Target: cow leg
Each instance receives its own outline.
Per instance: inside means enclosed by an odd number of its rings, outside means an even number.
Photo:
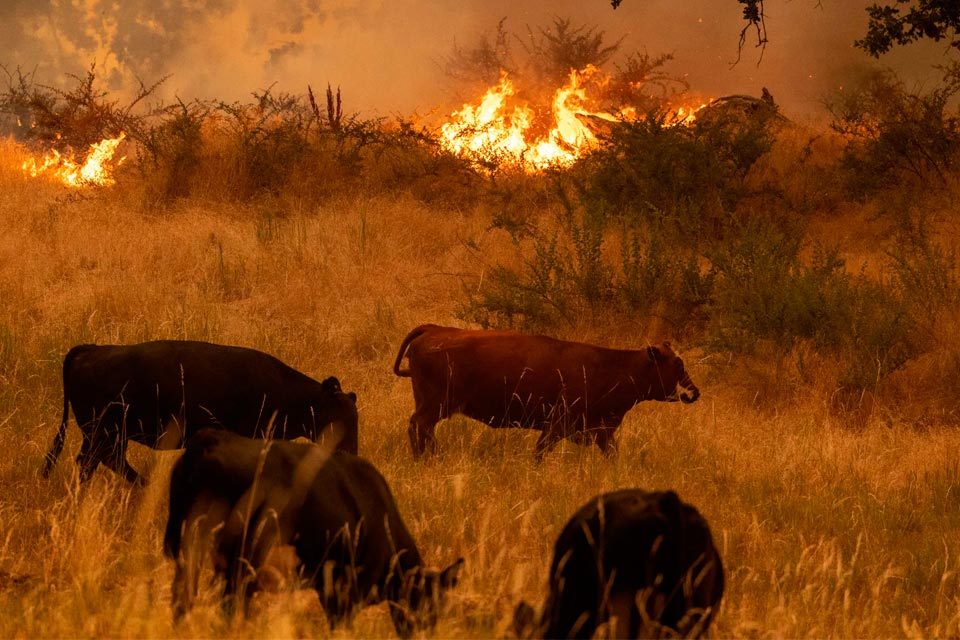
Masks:
[[[199,572],[190,565],[190,561],[183,559],[177,559],[174,578],[171,590],[173,617],[175,623],[180,621],[192,607],[196,592],[197,581],[194,575]]]
[[[79,480],[81,484],[86,483],[92,476],[100,462],[100,458],[99,449],[93,435],[83,432],[83,439],[80,451],[77,456],[76,461],[79,471]]]
[[[240,558],[235,558],[227,562],[224,585],[221,603],[221,609],[225,617],[232,618],[239,607],[244,617],[247,615],[249,600],[252,595],[254,578],[247,562]]]
[[[176,570],[171,590],[174,621],[178,621],[190,610],[199,590],[200,573],[206,556],[214,551],[213,541],[215,534],[224,523],[232,505],[224,500],[219,500],[211,494],[202,492],[194,498],[193,503],[178,526],[182,528],[180,550],[176,559]],[[172,493],[171,500],[177,500],[177,496]]]
[[[598,428],[595,433],[595,441],[602,454],[608,457],[616,453],[617,445],[615,436],[616,432],[616,426],[612,427],[604,425]]]
[[[348,627],[352,624],[353,616],[353,608],[344,596],[339,593],[335,593],[325,596],[319,593],[322,606],[328,621],[329,626],[332,631],[339,627]],[[338,585],[334,590],[338,591],[344,587]]]
[[[551,423],[543,428],[535,446],[534,454],[536,462],[541,463],[545,455],[550,452],[553,448],[562,438],[562,429],[556,424]]]
[[[355,581],[351,577],[349,570],[344,570],[343,564],[344,558],[337,560],[326,560],[320,569],[315,584],[315,589],[331,630],[351,624],[357,609],[358,602],[355,597]]]
[[[113,452],[103,458],[102,463],[134,486],[142,487],[146,486],[147,482],[145,478],[132,468],[126,458],[126,442],[118,443]]]
[[[432,454],[436,453],[435,427],[439,419],[439,409],[435,411],[426,412],[418,410],[411,416],[408,431],[412,451],[415,459],[419,458],[426,453]]]

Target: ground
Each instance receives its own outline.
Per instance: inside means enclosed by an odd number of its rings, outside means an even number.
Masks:
[[[465,287],[476,286],[476,251],[489,255],[508,242],[483,213],[451,204],[427,205],[404,195],[339,195],[318,208],[281,200],[279,216],[265,216],[258,206],[195,198],[157,207],[124,181],[112,189],[78,192],[20,175],[8,146],[0,158],[0,452],[0,637],[286,637],[331,635],[312,592],[265,595],[248,621],[224,621],[210,596],[177,628],[172,623],[169,602],[173,566],[162,554],[166,480],[177,454],[132,447],[132,462],[153,480],[146,489],[133,489],[104,469],[88,486],[78,489],[73,461],[80,438],[72,423],[64,455],[49,481],[39,476],[43,456],[56,430],[62,401],[60,361],[70,346],[81,342],[116,343],[162,338],[202,339],[263,349],[318,379],[333,374],[360,397],[360,451],[382,471],[428,563],[441,567],[462,554],[467,569],[433,635],[437,637],[507,637],[514,607],[520,599],[542,604],[554,539],[572,512],[598,492],[621,488],[674,489],[707,517],[727,569],[727,590],[713,632],[717,637],[843,637],[950,636],[960,633],[960,464],[960,430],[932,423],[922,428],[892,419],[853,425],[819,397],[778,407],[748,402],[691,353],[686,365],[704,393],[696,405],[645,403],[629,413],[620,431],[619,454],[607,460],[595,449],[565,444],[538,466],[532,460],[534,433],[492,430],[460,418],[439,425],[439,456],[415,464],[407,447],[406,424],[413,405],[409,381],[391,373],[397,346],[409,329],[423,322],[464,324],[456,315]],[[394,630],[382,605],[367,610],[333,637],[390,636]],[[606,328],[589,336],[598,342],[628,346],[635,338]]]

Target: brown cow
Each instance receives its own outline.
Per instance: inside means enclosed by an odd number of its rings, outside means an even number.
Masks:
[[[535,451],[538,461],[564,436],[584,445],[594,441],[605,455],[615,450],[614,436],[625,414],[636,404],[646,400],[695,402],[700,394],[669,342],[639,350],[620,350],[511,332],[468,330],[423,324],[410,332],[401,345],[393,370],[397,376],[411,377],[416,408],[410,419],[409,436],[415,458],[435,448],[434,430],[438,421],[459,413],[496,427],[517,427],[541,430]],[[409,369],[401,369],[402,358],[409,357]]]

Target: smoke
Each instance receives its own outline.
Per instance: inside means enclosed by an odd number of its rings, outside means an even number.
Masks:
[[[302,92],[307,84],[342,86],[346,110],[373,113],[427,113],[441,104],[445,109],[456,94],[438,64],[456,41],[467,46],[504,16],[513,32],[546,25],[555,14],[600,27],[612,41],[624,35],[623,49],[675,54],[670,70],[686,77],[694,90],[712,96],[742,93],[757,95],[765,85],[790,114],[817,114],[825,93],[842,85],[858,70],[876,64],[851,44],[865,32],[867,0],[783,0],[767,2],[770,43],[758,67],[759,51],[748,44],[737,66],[737,38],[742,25],[737,3],[732,0],[627,0],[614,12],[606,0],[464,0],[456,4],[406,0],[123,0],[5,0],[0,7],[0,63],[37,71],[41,81],[54,84],[68,72],[80,73],[93,62],[110,90],[131,91],[138,77],[148,84],[169,74],[160,97],[242,99],[252,90],[275,84],[281,89]],[[910,79],[929,82],[931,65],[944,62],[944,47],[928,44],[903,48],[882,61]]]

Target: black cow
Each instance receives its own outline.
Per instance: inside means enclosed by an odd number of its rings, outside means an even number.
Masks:
[[[172,471],[169,510],[164,542],[165,555],[178,561],[172,591],[175,620],[188,611],[196,591],[198,566],[208,544],[213,544],[216,571],[225,578],[223,605],[228,613],[239,603],[245,613],[251,595],[257,590],[258,573],[265,568],[272,551],[291,544],[301,565],[301,575],[317,592],[331,626],[349,620],[362,605],[387,601],[397,632],[405,637],[418,628],[433,627],[444,590],[455,586],[462,559],[441,571],[426,569],[416,545],[400,515],[386,481],[370,462],[344,452],[331,452],[336,440],[325,439],[320,446],[279,441],[256,441],[218,430],[204,429],[195,435]]]
[[[614,629],[607,628],[611,637],[700,636],[708,629],[724,591],[724,571],[707,523],[695,508],[682,502],[674,492],[646,492],[635,488],[601,494],[583,506],[569,521],[556,541],[549,582],[549,593],[539,621],[535,623],[533,609],[525,603],[518,605],[515,615],[516,632],[522,637],[567,638],[591,638],[601,624],[616,624]]]
[[[301,436],[314,440],[328,424],[339,423],[344,430],[341,449],[357,453],[357,413],[354,393],[343,393],[338,380],[332,376],[319,383],[267,354],[252,349],[189,341],[160,341],[131,345],[82,345],[72,348],[63,359],[64,404],[60,428],[46,457],[43,475],[47,478],[63,449],[70,406],[84,437],[77,460],[81,482],[87,481],[101,462],[133,484],[145,482],[126,460],[127,443],[131,440],[156,449],[179,449],[198,430],[204,427],[223,428],[249,437],[293,439]]]

